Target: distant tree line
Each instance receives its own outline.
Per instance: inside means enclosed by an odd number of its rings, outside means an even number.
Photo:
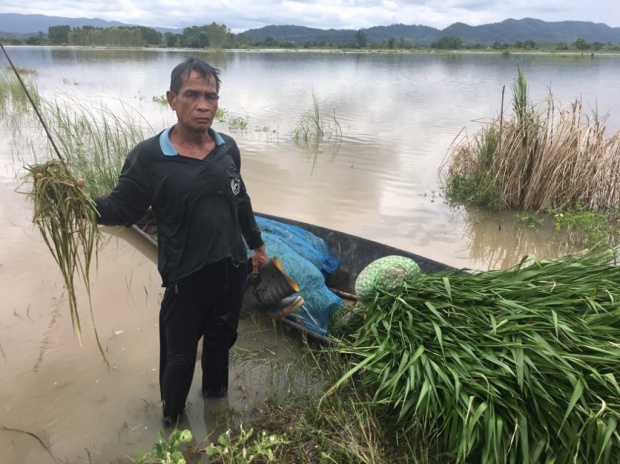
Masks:
[[[168,32],[162,33],[153,28],[142,26],[99,27],[87,26],[72,28],[66,24],[49,27],[47,36],[41,32],[26,39],[11,39],[11,43],[16,44],[25,43],[31,45],[64,45],[126,47],[194,48],[198,49],[211,48],[328,48],[371,49],[409,49],[416,48],[414,40],[402,37],[391,37],[377,41],[371,42],[363,29],[356,31],[351,42],[347,44],[333,44],[326,40],[306,41],[302,44],[287,40],[280,40],[270,36],[259,39],[250,37],[247,33],[233,34],[228,27],[214,22],[208,25],[187,27],[179,34]],[[582,38],[577,38],[573,43],[540,44],[532,40],[518,40],[513,43],[503,43],[497,39],[493,44],[464,44],[462,39],[454,35],[442,36],[430,44],[430,48],[443,50],[482,49],[507,50],[511,49],[524,50],[533,50],[542,49],[563,51],[567,50],[584,51],[594,51],[607,50],[620,51],[620,47],[611,43],[589,42]]]
[[[92,46],[127,47],[146,47],[150,46],[174,48],[226,48],[236,45],[242,34],[236,35],[231,33],[225,25],[219,25],[214,22],[209,25],[188,27],[180,34],[175,34],[168,32],[164,34],[153,28],[142,26],[99,27],[87,26],[71,28],[67,25],[49,26],[47,37],[41,32],[37,35],[28,37],[24,42],[30,45],[69,45]],[[12,39],[12,43],[18,44],[21,39]]]
[[[599,51],[605,48],[616,51],[620,50],[618,46],[610,43],[604,44],[600,42],[589,43],[584,38],[577,38],[573,43],[539,44],[533,40],[517,41],[511,44],[505,43],[495,40],[491,46],[487,46],[480,44],[474,44],[464,45],[461,39],[455,36],[444,36],[431,44],[431,48],[452,50],[467,49],[476,49],[489,48],[497,50],[506,50],[510,49],[525,50],[536,50],[542,48],[551,49],[561,51],[573,50],[580,51],[589,51],[587,50]]]

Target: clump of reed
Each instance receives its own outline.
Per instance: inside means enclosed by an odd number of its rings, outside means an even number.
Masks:
[[[552,211],[576,209],[598,211],[611,211],[620,201],[620,132],[609,138],[605,136],[605,119],[594,115],[590,117],[584,114],[581,99],[558,109],[550,92],[544,108],[537,107],[528,100],[527,85],[523,72],[519,68],[518,78],[513,85],[513,112],[511,117],[505,115],[503,109],[498,117],[472,137],[465,135],[457,137],[439,171],[448,200],[454,203],[468,204],[496,210],[517,210]]]
[[[314,155],[314,162],[316,163],[321,144],[326,143],[331,145],[332,156],[336,155],[342,141],[342,130],[335,113],[332,115],[326,115],[322,110],[317,96],[313,91],[312,96],[313,104],[311,109],[301,115],[292,133],[292,139],[298,147],[310,152]]]
[[[620,415],[620,375],[617,366],[620,355],[620,308],[617,295],[620,284],[620,268],[617,264],[617,250],[542,260],[524,258],[520,264],[508,270],[467,273],[453,270],[423,275],[390,293],[379,291],[374,301],[366,304],[357,304],[342,323],[340,343],[336,349],[348,365],[348,371],[327,393],[334,394],[351,383],[368,392],[368,400],[384,423],[414,436],[424,436],[439,443],[439,457],[455,463],[474,462],[497,463],[580,462],[616,463],[620,461],[620,435],[617,428]]]

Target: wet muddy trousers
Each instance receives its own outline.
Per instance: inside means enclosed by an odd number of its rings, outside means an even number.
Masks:
[[[202,364],[202,391],[205,396],[224,396],[228,388],[229,351],[237,339],[237,331],[245,281],[247,273],[247,265],[243,263],[236,265],[229,260],[224,260],[213,264],[167,287],[162,302],[159,320],[160,344],[160,387],[164,418],[168,422],[175,423],[184,409],[193,378],[199,340],[203,336]]]

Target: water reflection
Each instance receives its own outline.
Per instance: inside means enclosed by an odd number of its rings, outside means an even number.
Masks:
[[[470,256],[473,262],[478,263],[476,267],[480,269],[504,269],[512,267],[525,256],[533,256],[537,258],[545,258],[558,257],[578,251],[584,247],[580,237],[567,232],[555,230],[553,216],[540,216],[534,225],[531,221],[521,219],[519,213],[509,212],[499,213],[487,212],[474,209],[463,209],[458,212],[466,224],[464,230],[469,242]]]

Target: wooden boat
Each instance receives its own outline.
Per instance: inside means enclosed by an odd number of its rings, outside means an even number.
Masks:
[[[429,273],[451,268],[448,265],[384,244],[357,236],[320,226],[262,213],[256,213],[259,217],[298,227],[324,240],[330,252],[337,256],[340,262],[339,267],[325,278],[328,288],[345,300],[355,300],[355,281],[360,272],[369,264],[379,258],[392,255],[402,256],[413,259],[420,267],[422,272]],[[133,226],[134,230],[154,246],[157,246],[156,235],[156,224],[151,216],[147,215],[140,223]],[[298,323],[288,318],[280,319],[285,324],[310,336],[322,342],[329,343],[331,339],[321,334],[317,333]]]

